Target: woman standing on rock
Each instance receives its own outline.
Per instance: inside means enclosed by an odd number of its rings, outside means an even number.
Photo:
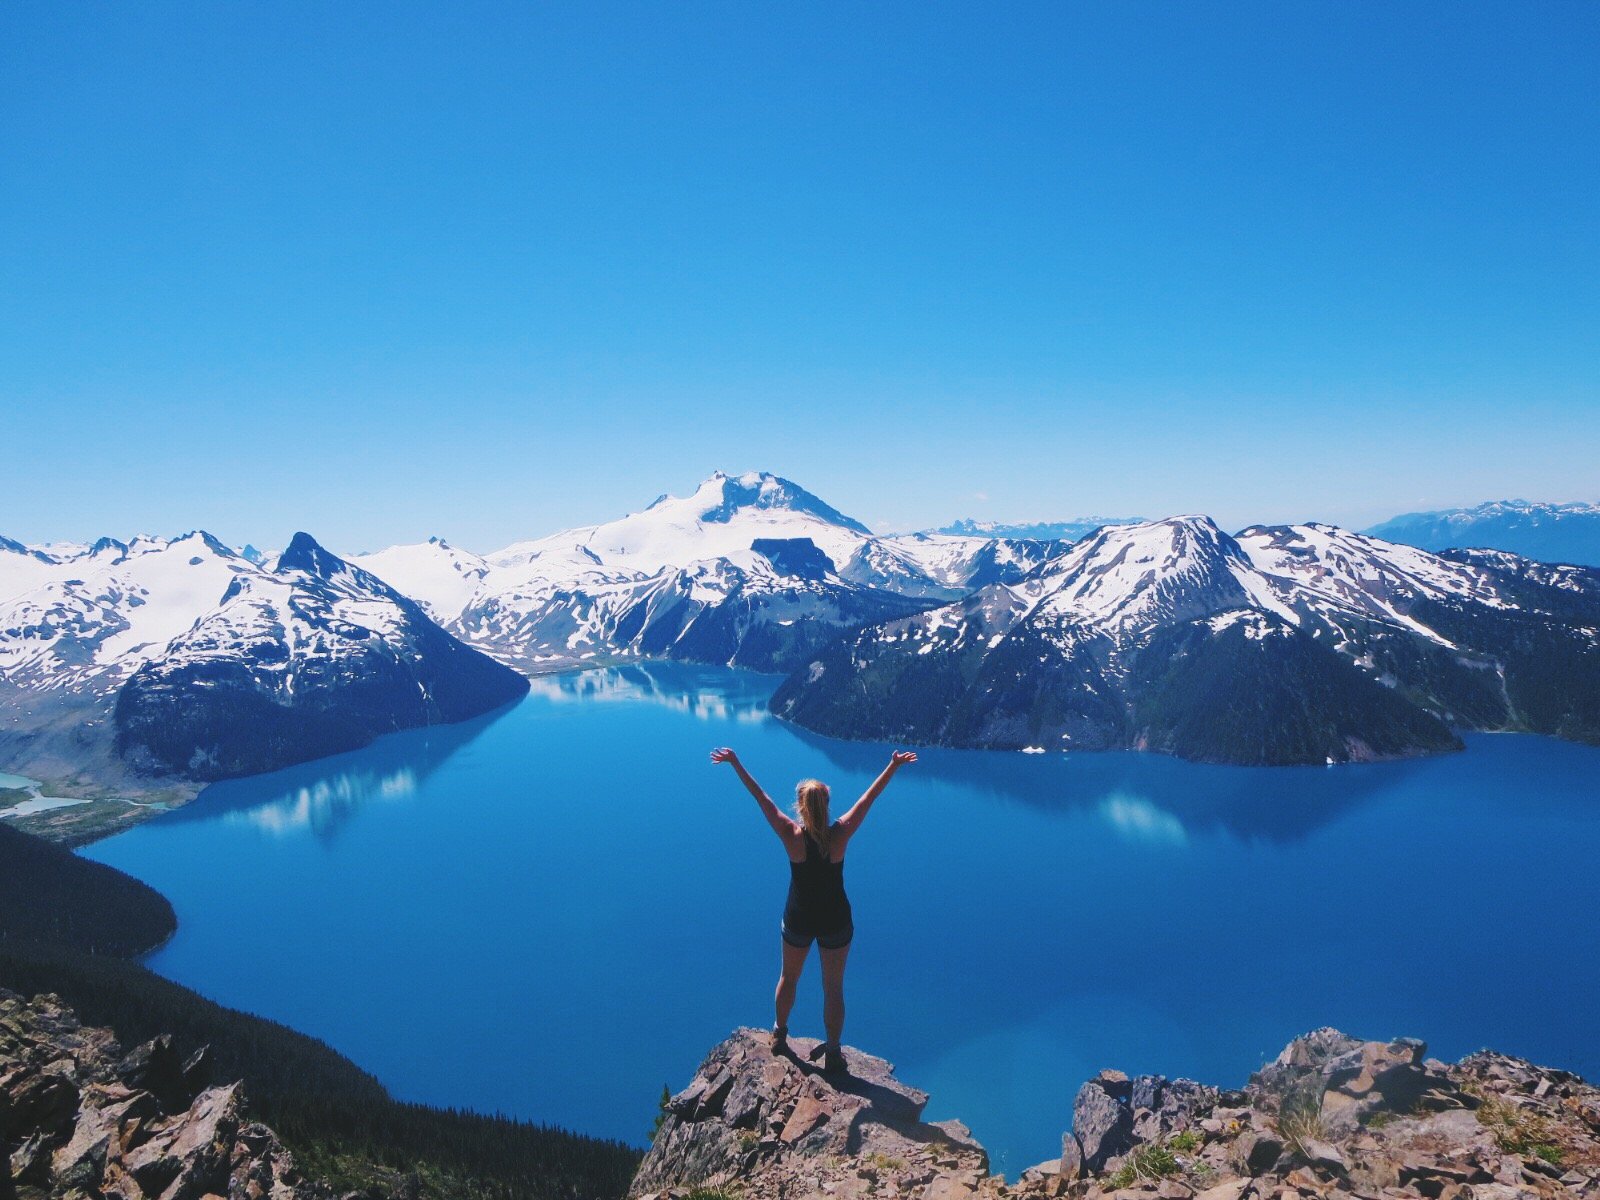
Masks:
[[[801,973],[812,942],[817,942],[822,963],[826,1043],[820,1047],[826,1072],[835,1073],[845,1069],[841,1040],[844,1017],[843,975],[854,926],[843,882],[843,862],[847,844],[862,824],[874,801],[900,767],[916,761],[916,753],[898,751],[863,795],[839,821],[829,822],[829,787],[816,779],[804,779],[796,786],[796,819],[782,813],[748,772],[731,748],[718,748],[711,753],[712,763],[729,763],[760,806],[768,822],[783,843],[790,862],[790,885],[781,924],[782,968],[775,994],[774,1052],[787,1052],[787,1025]]]

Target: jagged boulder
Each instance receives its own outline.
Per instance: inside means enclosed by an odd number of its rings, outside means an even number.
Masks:
[[[0,988],[0,1200],[20,1196],[25,1200],[201,1200],[212,1195],[236,1200],[330,1200],[331,1189],[300,1176],[292,1157],[269,1128],[246,1120],[241,1084],[201,1089],[205,1053],[183,1058],[169,1038],[158,1038],[125,1055],[109,1030],[86,1027],[53,995],[25,998]]]
[[[1418,1040],[1362,1041],[1332,1029],[1319,1029],[1294,1040],[1240,1092],[1222,1092],[1193,1083],[1103,1072],[1081,1089],[1061,1163],[1025,1174],[1021,1189],[1092,1200],[1105,1195],[1125,1200],[1306,1200],[1347,1196],[1371,1200],[1526,1200],[1600,1196],[1600,1092],[1575,1076],[1492,1053],[1476,1054],[1453,1066],[1426,1057],[1426,1045]]]
[[[1073,1127],[1067,1136],[1076,1140],[1078,1157],[1084,1170],[1092,1173],[1102,1170],[1110,1158],[1126,1152],[1134,1144],[1131,1102],[1131,1082],[1125,1073],[1113,1070],[1104,1070],[1080,1087],[1074,1102]]]
[[[1104,1070],[1080,1087],[1074,1102],[1073,1127],[1063,1138],[1062,1172],[1071,1176],[1098,1173],[1139,1145],[1157,1142],[1192,1126],[1216,1106],[1219,1090],[1187,1079],[1170,1080],[1161,1075],[1142,1075],[1131,1079],[1121,1071]]]
[[[187,1108],[208,1082],[209,1052],[205,1046],[186,1058],[177,1048],[171,1035],[163,1034],[142,1044],[131,1051],[117,1064],[116,1073],[125,1084],[151,1093],[165,1111],[174,1111]]]

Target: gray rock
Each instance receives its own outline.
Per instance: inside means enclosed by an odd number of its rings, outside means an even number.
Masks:
[[[1236,1156],[1243,1170],[1252,1176],[1262,1174],[1272,1169],[1283,1155],[1284,1143],[1277,1135],[1265,1131],[1249,1130],[1241,1134],[1235,1145]]]
[[[1135,1145],[1131,1082],[1121,1072],[1103,1072],[1080,1087],[1074,1102],[1072,1131],[1081,1147],[1083,1168],[1086,1173],[1096,1174],[1102,1171],[1110,1160],[1125,1153]]]
[[[1296,1038],[1289,1043],[1273,1062],[1252,1075],[1245,1090],[1252,1104],[1275,1111],[1284,1098],[1303,1089],[1308,1079],[1321,1076],[1324,1065],[1358,1048],[1361,1044],[1358,1040],[1330,1027],[1324,1027]]]
[[[1018,1180],[1025,1183],[1043,1182],[1062,1176],[1062,1164],[1060,1159],[1053,1159],[1036,1164],[1023,1170]]]
[[[1600,1200],[1600,1091],[1576,1078],[1486,1053],[1450,1066],[1427,1059],[1419,1041],[1360,1042],[1328,1029],[1297,1039],[1241,1093],[1222,1093],[1189,1081],[1103,1072],[1080,1089],[1060,1159],[1028,1168],[1013,1185],[987,1173],[981,1149],[959,1122],[923,1123],[924,1095],[897,1083],[888,1064],[849,1052],[857,1080],[833,1081],[792,1060],[773,1059],[762,1035],[743,1030],[712,1053],[660,1131],[631,1195],[686,1200],[695,1187],[739,1193],[747,1200],[1191,1200],[1286,1200],[1558,1200],[1562,1188],[1582,1200]],[[1145,1159],[1130,1186],[1111,1191],[1107,1174],[1130,1162],[1140,1143],[1167,1139],[1181,1129],[1194,1130],[1198,1140],[1177,1153],[1177,1170],[1160,1178],[1161,1159]],[[1503,1124],[1524,1121],[1562,1147],[1562,1167],[1502,1149]],[[1415,1108],[1351,1128],[1347,1138],[1331,1131],[1332,1119],[1376,1111],[1413,1094]],[[1487,1095],[1509,1115],[1490,1114],[1486,1124],[1470,1106]],[[1306,1117],[1294,1139],[1281,1134],[1292,1114]],[[1320,1094],[1321,1110],[1299,1108]],[[731,1124],[748,1110],[749,1129]],[[1317,1116],[1329,1132],[1312,1134]]]
[[[8,1166],[10,1178],[17,1182],[36,1185],[48,1183],[53,1155],[49,1152],[47,1135],[41,1131],[36,1131],[24,1139],[9,1156]]]
[[[29,1072],[17,1079],[8,1091],[8,1126],[13,1129],[40,1130],[51,1136],[65,1136],[75,1125],[79,1094],[77,1085],[67,1075],[57,1072]]]
[[[1348,1164],[1343,1153],[1335,1146],[1325,1141],[1307,1138],[1301,1141],[1300,1145],[1305,1160],[1312,1166],[1326,1171],[1342,1174],[1348,1171]]]
[[[187,1059],[177,1047],[171,1035],[164,1034],[140,1045],[126,1055],[114,1069],[118,1078],[129,1086],[150,1092],[165,1113],[176,1113],[187,1109],[207,1081],[205,1077],[209,1069],[209,1051],[205,1046]]]
[[[1194,1125],[1217,1105],[1218,1090],[1187,1079],[1169,1080],[1162,1076],[1138,1076],[1133,1082],[1131,1105],[1135,1112],[1133,1134],[1137,1142],[1155,1142]]]
[[[291,1157],[267,1126],[240,1123],[241,1099],[238,1084],[201,1093],[177,1113],[164,1113],[155,1095],[129,1081],[175,1086],[202,1067],[194,1056],[180,1063],[170,1042],[159,1039],[126,1056],[109,1031],[85,1027],[53,996],[25,999],[0,989],[0,1108],[10,1155],[0,1161],[0,1198],[21,1185],[27,1195],[65,1200],[201,1200],[211,1194],[245,1200],[327,1200],[329,1189],[301,1179]],[[377,1193],[362,1200],[383,1200]]]
[[[1062,1154],[1059,1160],[1062,1178],[1069,1181],[1076,1180],[1084,1174],[1084,1156],[1082,1147],[1076,1136],[1071,1130],[1063,1134]]]
[[[948,1119],[929,1123],[928,1128],[939,1131],[950,1144],[976,1154],[986,1155],[986,1151],[973,1135],[969,1127],[963,1122],[957,1119]]]
[[[196,1097],[189,1110],[161,1135],[130,1152],[124,1159],[125,1168],[147,1195],[160,1196],[162,1200],[197,1200],[208,1192],[226,1192],[234,1139],[241,1125],[237,1084],[209,1090]]]
[[[51,1169],[58,1188],[81,1188],[89,1192],[98,1188],[111,1144],[118,1134],[119,1118],[117,1113],[86,1104],[79,1112],[75,1127],[69,1140],[52,1155]]]

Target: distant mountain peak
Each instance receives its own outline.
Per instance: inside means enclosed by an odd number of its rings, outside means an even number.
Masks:
[[[100,555],[108,552],[125,553],[129,548],[128,544],[107,536],[102,536],[93,542],[88,552],[91,557]]]
[[[1370,535],[1436,552],[1450,548],[1488,548],[1508,551],[1540,561],[1600,565],[1600,503],[1582,501],[1548,502],[1511,499],[1487,501],[1476,506],[1406,513],[1365,530]]]
[[[1066,554],[1043,567],[1035,577],[1046,590],[1040,609],[1122,634],[1148,627],[1151,622],[1170,620],[1179,612],[1195,616],[1234,606],[1248,599],[1251,591],[1243,580],[1250,572],[1249,558],[1239,543],[1206,514],[1183,514],[1135,525],[1107,526],[1078,542]]]
[[[1076,541],[1105,526],[1139,524],[1145,522],[1143,517],[1127,517],[1084,516],[1056,522],[1017,522],[1011,523],[963,518],[931,531],[945,535],[1026,540],[1063,541]]]
[[[53,564],[58,561],[55,557],[41,550],[0,535],[0,550],[23,556],[42,563]]]
[[[207,531],[197,530],[177,540],[181,541],[196,539],[212,552],[223,557],[232,558],[241,557],[240,552],[225,544],[219,539]]]
[[[1117,545],[1135,541],[1147,541],[1165,536],[1174,546],[1183,546],[1189,538],[1203,545],[1227,545],[1233,542],[1231,536],[1219,526],[1213,518],[1204,514],[1179,514],[1160,519],[1126,524],[1102,526],[1093,536],[1092,541]]]
[[[740,510],[781,510],[807,514],[832,524],[866,535],[871,531],[862,523],[841,513],[799,485],[769,472],[746,472],[735,476],[718,469],[700,483],[691,499],[704,506],[698,514],[700,520],[714,523],[730,521]],[[671,497],[661,497],[651,504],[651,510],[667,501]]]
[[[280,555],[275,568],[276,572],[299,571],[324,579],[351,569],[343,559],[322,547],[310,534],[302,531],[295,533],[288,545]]]

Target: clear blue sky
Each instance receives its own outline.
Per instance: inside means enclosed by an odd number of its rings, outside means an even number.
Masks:
[[[1593,3],[927,4],[235,4],[7,4],[0,11],[0,381],[7,480],[0,532],[30,541],[206,527],[231,540],[273,545],[301,527],[346,550],[441,534],[474,550],[622,513],[719,468],[776,470],[878,528],[914,528],[968,515],[1009,519],[1208,510],[1226,525],[1313,517],[1359,525],[1401,511],[1505,496],[1600,499],[1600,6]]]

